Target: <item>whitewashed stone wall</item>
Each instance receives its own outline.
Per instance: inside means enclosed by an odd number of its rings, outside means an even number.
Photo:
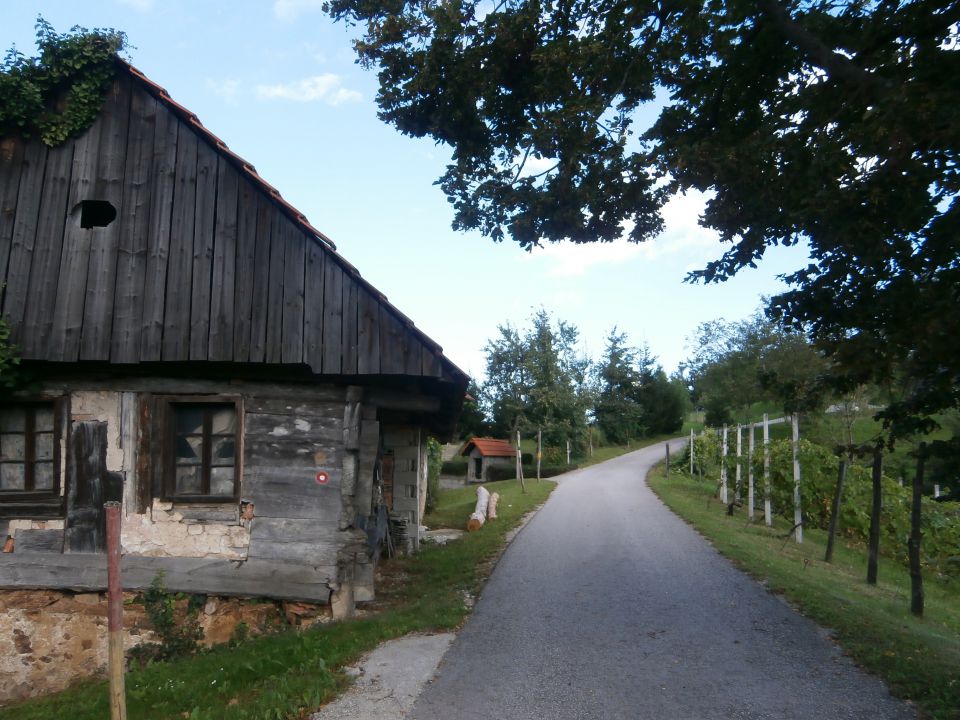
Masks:
[[[171,502],[165,502],[155,499],[148,514],[128,514],[123,520],[121,531],[121,543],[123,553],[154,557],[195,557],[240,560],[246,559],[250,540],[249,526],[193,521],[185,518]]]

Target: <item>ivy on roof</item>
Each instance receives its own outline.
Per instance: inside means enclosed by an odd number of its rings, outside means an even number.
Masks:
[[[89,30],[75,25],[68,33],[58,34],[49,22],[38,16],[36,27],[38,57],[27,57],[12,47],[7,53],[0,67],[0,138],[14,135],[28,139],[38,137],[49,146],[56,146],[90,128],[101,109],[107,89],[117,70],[115,58],[128,44],[125,33],[110,28]]]

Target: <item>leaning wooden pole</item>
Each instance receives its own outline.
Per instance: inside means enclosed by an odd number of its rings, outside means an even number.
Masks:
[[[538,428],[537,438],[536,471],[537,471],[536,478],[538,482],[541,480],[541,469],[542,447],[542,429]]]
[[[736,455],[737,459],[735,479],[734,502],[739,506],[741,498],[742,486],[742,426],[738,423],[736,434]]]
[[[874,451],[872,474],[872,501],[868,545],[868,560],[867,583],[876,585],[877,581],[880,537],[880,529],[882,498],[882,450],[878,448]]]
[[[749,424],[749,431],[748,458],[747,467],[748,489],[748,519],[753,521],[755,513],[755,493],[753,469],[753,461],[755,448],[754,431],[755,427],[754,424]]]
[[[107,552],[109,657],[108,661],[111,720],[126,720],[125,687],[124,676],[123,621],[122,612],[123,604],[121,574],[120,543],[121,506],[119,502],[105,502]]]
[[[689,469],[690,475],[692,478],[694,471],[694,431],[692,427],[690,431],[689,452]]]
[[[521,439],[519,430],[517,430],[516,435],[516,478],[520,481],[522,493],[526,493],[522,467]]]
[[[921,560],[921,548],[922,492],[926,443],[921,442],[919,448],[916,472],[913,479],[912,488],[911,523],[911,530],[908,545],[909,563],[911,583],[911,613],[919,617],[924,614],[924,597]]]
[[[721,467],[720,471],[721,475],[720,482],[721,482],[720,497],[721,502],[726,505],[728,501],[727,482],[727,469],[726,465],[727,453],[727,441],[728,429],[725,424],[722,429]]]
[[[846,470],[846,463],[842,458],[839,462],[837,482],[831,512],[828,530],[828,536],[824,560],[828,563],[832,562],[836,532],[839,520],[839,516]]]
[[[772,509],[770,479],[770,450],[769,421],[768,414],[763,413],[763,461],[764,483],[764,513],[766,526],[772,526]]]
[[[801,472],[799,458],[799,427],[798,416],[795,412],[792,416],[792,444],[793,466],[793,474],[794,486],[793,490],[795,539],[797,543],[803,543],[803,530],[801,500]]]

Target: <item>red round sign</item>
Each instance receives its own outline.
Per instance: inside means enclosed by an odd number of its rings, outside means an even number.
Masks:
[[[326,484],[329,480],[329,474],[323,471],[319,471],[316,475],[316,482],[320,484]]]

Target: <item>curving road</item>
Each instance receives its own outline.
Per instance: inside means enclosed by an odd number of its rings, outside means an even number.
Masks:
[[[566,476],[545,506],[521,532],[501,560],[474,611],[439,667],[437,678],[421,694],[408,718],[417,720],[634,719],[851,719],[876,720],[916,718],[916,712],[907,704],[892,698],[879,680],[860,671],[838,651],[822,631],[724,560],[706,541],[663,506],[642,481],[649,467],[664,455],[661,444]]]

